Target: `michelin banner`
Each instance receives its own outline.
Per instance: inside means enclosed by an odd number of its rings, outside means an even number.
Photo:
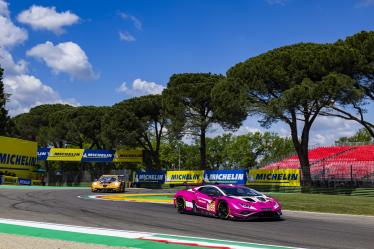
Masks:
[[[203,180],[205,184],[218,184],[222,183],[231,184],[246,184],[247,178],[247,170],[205,170]]]
[[[94,162],[132,162],[139,163],[143,162],[143,150],[120,150],[116,152],[115,150],[104,150],[84,149],[62,148],[38,148],[37,155],[38,161],[71,161]]]
[[[258,169],[254,170],[249,171],[247,184],[250,185],[260,185],[281,186],[294,186],[292,187],[300,186],[300,170],[298,169],[279,169],[269,170]]]
[[[135,175],[135,183],[152,183],[163,184],[165,181],[165,172],[161,171],[137,171]]]
[[[49,154],[47,158],[48,161],[81,161],[83,155],[84,149],[78,149],[60,148],[51,148]]]
[[[117,150],[114,157],[113,162],[129,162],[142,163],[143,161],[143,150]]]
[[[204,172],[203,170],[187,170],[185,171],[168,171],[166,172],[166,176],[165,183],[168,184],[201,184],[203,180],[203,176]]]
[[[4,174],[6,171],[16,173],[24,171],[29,171],[36,165],[37,157],[37,143],[35,142],[12,138],[0,136],[0,172],[1,170]]]
[[[82,161],[83,162],[112,162],[113,160],[115,151],[113,150],[99,150],[85,149],[83,154]]]
[[[38,158],[38,161],[46,161],[50,152],[51,148],[38,148],[37,154]]]

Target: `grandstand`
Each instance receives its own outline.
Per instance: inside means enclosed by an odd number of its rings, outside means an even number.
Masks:
[[[343,146],[336,146],[320,147],[309,150],[309,157],[311,168],[311,172],[313,180],[339,180],[362,181],[374,182],[374,145],[366,145],[350,146],[347,145]],[[294,155],[281,161],[270,164],[264,167],[264,169],[298,168],[300,168],[299,160],[297,155]]]

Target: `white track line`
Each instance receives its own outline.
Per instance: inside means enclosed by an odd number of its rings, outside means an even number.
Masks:
[[[193,237],[174,235],[163,234],[144,232],[111,229],[91,227],[76,226],[70,225],[49,223],[30,221],[7,219],[0,218],[0,223],[5,224],[22,226],[36,228],[55,230],[62,231],[96,235],[109,236],[131,239],[136,239],[152,241],[162,241],[174,244],[185,244],[187,245],[192,243],[197,246],[221,247],[233,249],[255,249],[267,247],[270,248],[278,248],[285,249],[283,248],[295,249],[295,247],[291,247],[270,245],[254,243],[250,243],[234,241],[210,239],[197,237]]]

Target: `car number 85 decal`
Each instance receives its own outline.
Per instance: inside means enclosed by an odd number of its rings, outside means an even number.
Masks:
[[[215,212],[215,201],[213,201],[208,204],[207,205],[207,210],[213,212]]]

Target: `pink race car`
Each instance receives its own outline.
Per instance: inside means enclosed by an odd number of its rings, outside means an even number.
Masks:
[[[243,220],[255,218],[280,218],[282,214],[280,204],[276,199],[269,197],[250,188],[244,186],[230,185],[206,185],[186,190],[179,190],[174,196],[174,205],[177,209],[179,213],[183,213],[187,212],[197,214],[202,214],[215,216],[224,219],[238,219]]]

